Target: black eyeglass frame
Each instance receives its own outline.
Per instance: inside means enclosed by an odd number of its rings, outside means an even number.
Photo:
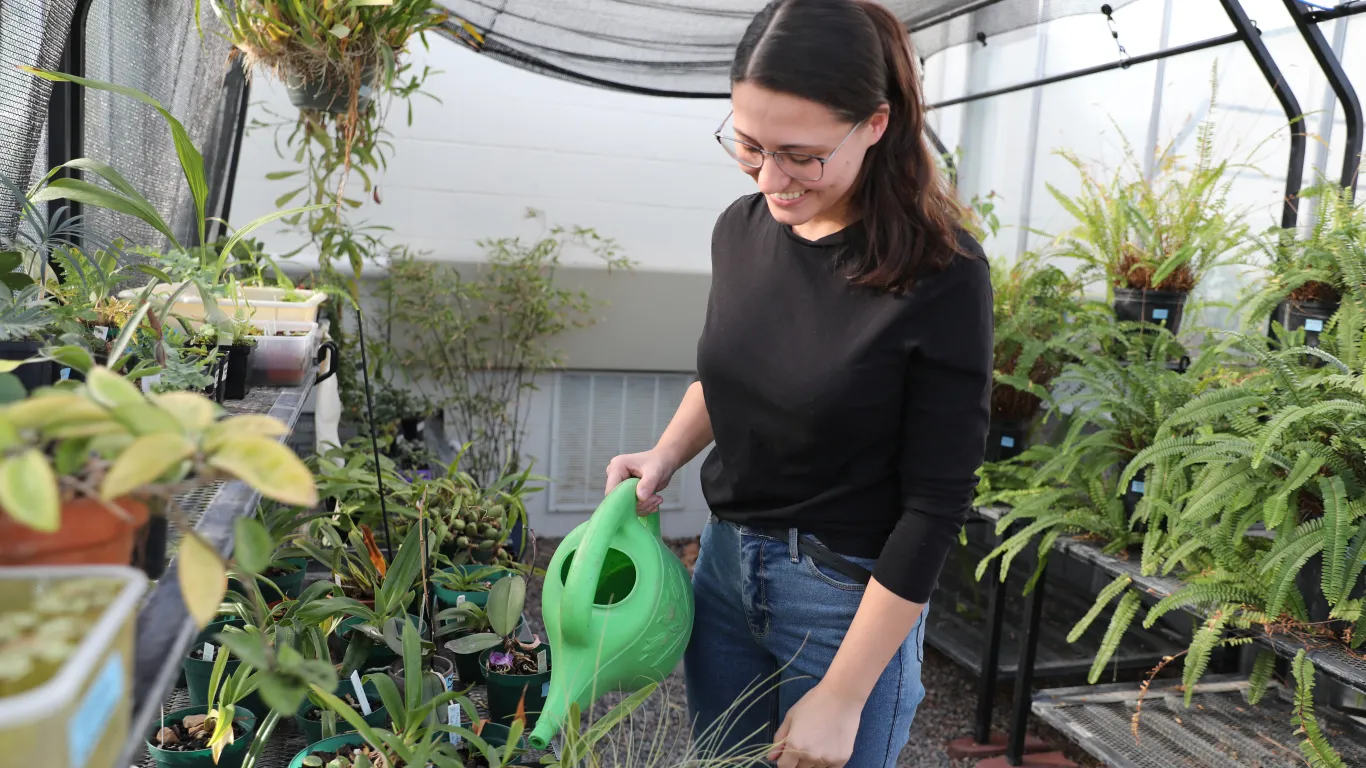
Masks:
[[[855,132],[866,120],[861,120],[855,124],[837,146],[829,154],[824,157],[802,153],[769,151],[740,140],[732,136],[722,136],[722,130],[733,114],[733,109],[712,134],[730,157],[747,168],[758,169],[762,168],[765,156],[773,156],[780,169],[791,178],[798,181],[816,182],[822,179],[826,165]],[[790,173],[779,158],[780,155],[792,158],[796,161],[815,160],[820,164],[821,173],[814,178],[803,178]],[[760,159],[758,165],[751,165],[742,160],[725,145],[729,141],[759,153]]]

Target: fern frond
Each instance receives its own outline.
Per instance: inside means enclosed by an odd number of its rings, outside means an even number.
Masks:
[[[1195,686],[1206,670],[1213,652],[1222,639],[1225,625],[1228,621],[1229,611],[1220,609],[1202,623],[1193,638],[1184,661],[1183,674],[1183,685],[1185,690],[1184,703],[1189,708]]]
[[[1141,597],[1136,591],[1130,590],[1124,593],[1111,616],[1111,620],[1088,675],[1089,682],[1093,684],[1098,680],[1105,667],[1117,651],[1124,635],[1132,624],[1141,605]]]
[[[1086,632],[1099,614],[1122,592],[1132,583],[1132,579],[1126,575],[1121,575],[1100,591],[1088,612],[1078,621],[1067,637],[1067,642],[1074,643]]]
[[[1314,711],[1313,694],[1315,670],[1304,649],[1300,649],[1291,663],[1296,685],[1292,713],[1292,722],[1297,728],[1296,733],[1304,736],[1300,744],[1301,753],[1312,768],[1347,768],[1341,757],[1328,742],[1319,725]]]
[[[1274,670],[1277,657],[1275,652],[1265,649],[1258,651],[1249,679],[1248,697],[1249,703],[1255,706],[1261,701],[1269,685]]]

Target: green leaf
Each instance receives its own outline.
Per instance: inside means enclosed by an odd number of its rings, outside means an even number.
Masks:
[[[101,498],[108,500],[119,498],[156,481],[194,453],[195,445],[179,433],[160,432],[139,437],[119,455],[104,478],[100,490]]]
[[[447,643],[445,647],[455,654],[474,654],[499,645],[503,642],[503,636],[489,633],[480,633],[461,637]]]
[[[489,592],[486,610],[491,627],[495,633],[505,637],[511,635],[516,629],[520,620],[525,601],[526,584],[524,578],[518,574],[513,574],[494,583]]]
[[[195,205],[199,230],[199,242],[205,242],[205,210],[208,191],[204,166],[203,157],[195,147],[185,127],[154,98],[133,88],[56,72],[46,71],[24,66],[23,70],[49,80],[72,82],[88,88],[116,93],[140,101],[153,107],[163,116],[171,131],[176,152]],[[167,235],[174,241],[174,235]]]
[[[61,521],[59,492],[57,478],[41,451],[34,447],[23,452],[0,460],[0,506],[12,517],[22,524],[39,531],[53,533],[59,530]]]
[[[91,397],[96,403],[111,409],[119,406],[146,402],[140,389],[106,367],[94,366],[87,376],[86,388]]]
[[[30,198],[35,202],[50,200],[65,199],[130,215],[136,217],[167,237],[175,247],[179,248],[179,244],[170,228],[154,210],[150,211],[140,205],[136,202],[116,193],[80,179],[61,178],[55,179]]]
[[[271,565],[274,548],[274,541],[258,519],[247,517],[237,518],[235,525],[234,554],[237,565],[244,571],[254,576],[262,573]]]
[[[338,23],[329,29],[329,33],[338,38],[339,39],[344,39],[348,37],[351,31],[351,29],[344,24]]]
[[[293,451],[272,439],[251,435],[241,435],[224,441],[208,459],[209,465],[243,481],[267,498],[292,506],[311,508],[318,503],[317,492],[312,474]]]
[[[177,558],[177,568],[182,596],[188,612],[197,627],[200,631],[216,618],[219,607],[227,590],[227,578],[226,567],[219,555],[193,531],[186,531],[179,547]]]
[[[271,172],[266,174],[266,179],[271,180],[280,180],[292,177],[303,172],[297,168],[296,170],[280,171]]]

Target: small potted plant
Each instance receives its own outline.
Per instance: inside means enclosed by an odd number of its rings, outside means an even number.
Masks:
[[[251,392],[252,352],[257,344],[257,337],[263,334],[261,329],[251,323],[249,318],[239,314],[234,320],[232,343],[219,349],[226,357],[222,385],[223,399],[232,400],[243,400]]]
[[[488,704],[491,718],[495,723],[510,724],[519,711],[527,713],[527,727],[534,725],[536,716],[543,708],[548,690],[551,661],[549,644],[533,635],[531,643],[523,643],[517,636],[525,600],[526,582],[520,574],[513,574],[493,584],[490,593],[486,611],[491,632],[466,635],[449,642],[446,648],[456,654],[479,653],[480,668],[488,688]]]
[[[344,718],[339,720],[337,713],[331,711],[321,699],[310,693],[295,713],[295,723],[310,744],[329,737],[354,730]],[[341,701],[371,726],[381,727],[387,723],[388,718],[387,711],[373,683],[363,684],[359,696],[350,680],[340,680],[332,696]]]
[[[148,520],[147,497],[165,500],[168,515],[182,514],[171,499],[189,489],[221,479],[239,479],[269,499],[309,508],[318,502],[312,475],[293,451],[277,441],[288,430],[280,421],[263,415],[222,416],[219,407],[199,394],[179,393],[149,396],[109,368],[95,365],[82,348],[66,348],[63,355],[78,358],[87,381],[43,390],[0,411],[0,564],[127,563],[132,557],[134,532]],[[183,537],[179,557],[223,571],[223,562],[195,535]],[[206,624],[221,601],[223,586],[210,595],[198,584],[184,592],[202,596]],[[110,357],[119,362],[135,322],[126,326]],[[197,572],[192,568],[180,568],[182,582]]]
[[[236,768],[241,765],[251,745],[257,722],[256,714],[237,703],[254,691],[257,685],[257,672],[247,665],[239,665],[232,671],[228,672],[230,653],[226,650],[216,658],[210,680],[211,700],[209,704],[193,706],[165,714],[152,727],[147,742],[147,749],[158,768]]]
[[[439,603],[444,607],[454,607],[467,602],[482,606],[487,604],[489,590],[493,584],[511,573],[509,569],[498,566],[472,565],[459,565],[437,571],[431,578]]]

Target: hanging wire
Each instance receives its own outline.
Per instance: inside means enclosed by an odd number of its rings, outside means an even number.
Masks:
[[[1113,17],[1113,10],[1112,6],[1108,4],[1104,4],[1101,8],[1101,12],[1105,15],[1112,38],[1115,40],[1119,55],[1121,68],[1126,69],[1130,66],[1131,57],[1125,48],[1123,44],[1119,42],[1119,35],[1115,21]]]

